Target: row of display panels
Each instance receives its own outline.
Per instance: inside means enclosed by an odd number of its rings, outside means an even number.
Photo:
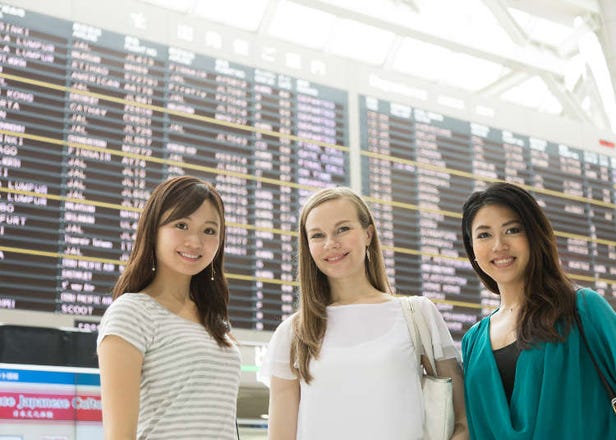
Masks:
[[[166,178],[189,173],[213,181],[225,200],[227,213],[226,269],[232,292],[230,311],[234,327],[269,331],[293,312],[298,290],[295,280],[298,211],[306,197],[319,187],[351,185],[363,193],[373,209],[384,245],[388,272],[397,293],[427,295],[437,303],[456,338],[496,305],[496,298],[484,291],[464,257],[459,228],[462,201],[472,192],[494,180],[508,180],[525,186],[535,193],[554,224],[565,269],[579,284],[592,287],[616,304],[616,270],[610,262],[616,258],[616,158],[371,97],[351,97],[346,91],[192,52],[26,11],[23,15],[4,13],[0,26],[0,238],[0,308],[54,312],[93,317],[101,315],[110,302],[109,292],[130,252],[139,213],[153,188]],[[359,124],[349,124],[350,99],[359,100]],[[359,126],[360,148],[349,147],[350,126]],[[361,163],[360,178],[351,180],[350,163]]]

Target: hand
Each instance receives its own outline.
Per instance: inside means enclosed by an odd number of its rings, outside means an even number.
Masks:
[[[454,428],[454,432],[451,437],[450,440],[470,440],[470,435],[468,431],[467,427],[465,424],[457,423],[456,424]]]

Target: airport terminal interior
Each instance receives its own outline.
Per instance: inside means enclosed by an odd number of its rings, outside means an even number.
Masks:
[[[500,179],[526,186],[537,198],[554,225],[564,271],[578,284],[596,290],[616,308],[616,4],[613,0],[283,0],[8,0],[0,2],[0,385],[2,403],[26,392],[35,397],[73,395],[82,404],[73,411],[12,411],[0,405],[0,440],[90,440],[103,439],[95,342],[98,323],[111,301],[110,293],[129,256],[140,211],[156,185],[173,176],[195,175],[213,183],[225,201],[227,230],[225,270],[231,293],[228,314],[243,357],[237,412],[241,440],[267,438],[268,389],[256,378],[272,332],[297,309],[297,216],[305,199],[319,188],[348,185],[365,198],[378,223],[389,280],[398,295],[423,295],[435,302],[457,344],[471,326],[497,307],[497,298],[483,287],[466,259],[460,228],[462,200],[470,193]]]

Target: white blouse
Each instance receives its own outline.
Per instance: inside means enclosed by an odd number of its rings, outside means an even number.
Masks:
[[[407,327],[399,300],[395,299],[377,304],[358,304],[327,307],[328,324],[319,358],[311,360],[310,371],[313,378],[310,384],[300,381],[301,397],[298,418],[297,440],[352,439],[356,440],[395,439],[422,439],[423,403],[416,354]],[[258,379],[269,386],[271,376],[292,380],[297,378],[289,366],[293,316],[279,325],[272,337]],[[436,360],[460,357],[440,313],[427,297],[419,306],[432,332]]]

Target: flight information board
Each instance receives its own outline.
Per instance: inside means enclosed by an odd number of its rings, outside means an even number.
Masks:
[[[470,326],[498,304],[497,297],[484,289],[466,258],[460,228],[462,204],[471,193],[496,180],[504,180],[524,185],[534,194],[550,219],[556,232],[561,259],[566,272],[578,284],[595,289],[616,307],[616,158],[445,116],[435,113],[362,95],[360,103],[363,192],[371,203],[382,236],[390,280],[399,294],[423,294],[436,302],[455,338],[459,339]]]
[[[112,32],[85,24],[66,21],[14,8],[4,8],[0,24],[0,307],[93,316],[102,314],[110,301],[109,293],[130,253],[140,210],[156,185],[170,177],[187,174],[210,180],[225,200],[227,227],[226,269],[231,290],[230,314],[234,327],[270,330],[293,311],[297,211],[305,197],[319,187],[349,184],[347,93],[299,79]]]

